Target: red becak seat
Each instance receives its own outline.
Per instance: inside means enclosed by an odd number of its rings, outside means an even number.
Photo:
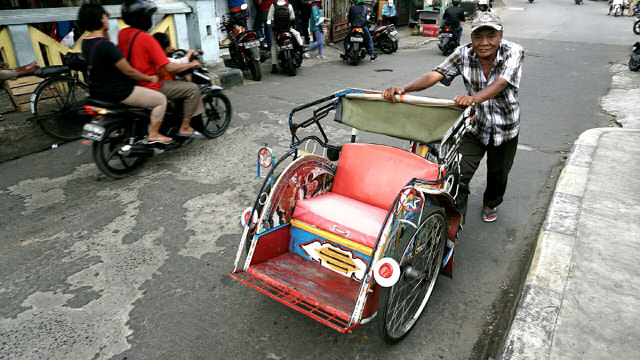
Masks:
[[[379,231],[383,225],[384,219],[391,205],[401,189],[413,178],[437,179],[438,165],[407,151],[389,146],[370,144],[345,144],[342,149],[333,185],[330,193],[313,198],[300,200],[296,203],[293,218],[372,248],[375,244]]]

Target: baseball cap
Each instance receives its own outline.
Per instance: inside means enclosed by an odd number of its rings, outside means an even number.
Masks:
[[[477,30],[483,27],[489,27],[499,31],[503,29],[502,23],[500,17],[496,14],[492,12],[477,12],[472,22],[471,27],[471,31],[472,33]]]

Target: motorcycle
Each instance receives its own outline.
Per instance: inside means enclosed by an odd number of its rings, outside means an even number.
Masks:
[[[297,68],[301,66],[302,62],[303,54],[302,48],[297,43],[290,31],[284,31],[276,33],[276,42],[279,66],[287,71],[290,76],[295,76],[297,72]]]
[[[182,120],[181,103],[169,101],[160,132],[175,139],[171,144],[149,143],[147,137],[150,109],[135,107],[93,99],[89,99],[84,107],[86,113],[93,116],[92,121],[84,125],[82,135],[81,147],[77,154],[82,155],[92,147],[94,161],[100,170],[106,175],[115,179],[123,178],[132,174],[137,170],[152,156],[189,144],[194,138],[176,136],[179,130]],[[231,119],[232,110],[230,101],[219,86],[211,84],[211,80],[206,69],[198,67],[191,72],[192,81],[199,86],[205,111],[202,115],[193,118],[190,125],[208,138],[214,138],[223,134],[228,127]]]
[[[255,31],[246,29],[245,25],[248,15],[246,12],[247,4],[242,5],[243,10],[232,15],[229,21],[223,16],[223,26],[230,41],[229,47],[229,51],[233,66],[243,71],[249,70],[252,76],[255,81],[260,81],[262,76],[261,64],[265,58],[260,56],[260,42]]]
[[[390,54],[398,50],[398,39],[397,35],[398,33],[394,25],[384,25],[382,26],[375,26],[369,29],[370,31],[374,45],[374,47],[379,48],[383,53]]]
[[[440,41],[438,45],[439,48],[442,52],[444,56],[449,56],[459,45],[456,32],[449,26],[442,25],[440,29]]]
[[[636,42],[632,48],[632,51],[630,55],[629,65],[629,69],[632,71],[639,71],[640,69],[640,42]]]
[[[347,48],[346,47],[345,59],[347,62],[355,66],[358,65],[359,61],[365,57],[367,53],[365,41],[365,35],[364,31],[362,27],[353,27],[350,35]]]

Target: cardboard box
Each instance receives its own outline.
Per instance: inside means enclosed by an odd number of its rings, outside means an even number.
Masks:
[[[425,36],[434,37],[438,36],[440,27],[438,25],[434,25],[424,24],[426,25],[421,25],[422,27],[422,35]]]

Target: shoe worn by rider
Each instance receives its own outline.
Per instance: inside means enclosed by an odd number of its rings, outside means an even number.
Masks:
[[[144,0],[126,0],[122,5],[121,12],[123,20],[130,27],[120,30],[118,37],[118,47],[124,56],[135,69],[147,75],[159,75],[158,69],[163,68],[171,73],[178,73],[199,66],[199,62],[195,60],[185,64],[176,64],[171,62],[158,42],[146,32],[152,25],[152,15],[158,10],[154,3]],[[204,110],[199,89],[196,84],[182,81],[160,81],[156,83],[143,82],[139,81],[137,85],[161,92],[170,100],[183,100],[183,120],[176,136],[201,138],[202,136],[189,125],[192,117],[202,114]]]

